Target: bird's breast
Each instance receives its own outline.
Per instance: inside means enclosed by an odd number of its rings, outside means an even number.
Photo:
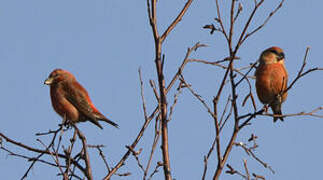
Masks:
[[[265,104],[271,103],[276,96],[280,93],[286,89],[287,85],[288,77],[287,72],[285,68],[282,64],[277,63],[275,64],[274,64],[259,66],[256,71],[256,86],[257,94],[261,102]],[[283,101],[287,98],[287,93],[283,93]]]
[[[72,104],[66,99],[65,94],[65,93],[62,88],[61,89],[59,85],[58,87],[51,87],[50,91],[52,103],[52,105],[54,109],[61,117],[71,121],[76,122],[79,120],[79,111],[75,108],[73,104]]]
[[[255,75],[256,75],[256,91],[259,99],[263,104],[267,104],[271,102],[274,97],[274,95],[271,88],[271,84],[270,79],[271,81],[270,74],[270,67],[269,69],[267,64],[266,66],[262,66],[258,67],[258,68]]]

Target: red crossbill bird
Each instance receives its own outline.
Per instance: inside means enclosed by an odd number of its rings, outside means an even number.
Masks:
[[[255,74],[256,78],[256,89],[259,100],[264,104],[270,106],[272,110],[274,115],[282,115],[281,107],[282,103],[286,100],[287,96],[286,87],[287,89],[288,74],[284,62],[285,55],[282,49],[278,47],[271,47],[262,52],[259,59],[259,65],[256,70]],[[283,117],[273,117],[275,123],[278,118],[283,122]]]
[[[71,123],[76,123],[80,122],[89,121],[96,125],[100,128],[103,129],[103,128],[98,121],[103,121],[108,123],[114,126],[114,127],[118,127],[118,125],[101,114],[92,102],[86,90],[76,79],[74,75],[69,72],[65,70],[60,69],[56,69],[50,73],[49,77],[43,83],[50,86],[50,92],[51,100],[53,108],[66,122]]]

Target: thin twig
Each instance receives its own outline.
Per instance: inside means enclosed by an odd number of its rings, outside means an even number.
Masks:
[[[221,125],[223,120],[224,116],[226,113],[229,103],[231,99],[231,95],[229,95],[227,99],[227,101],[221,116],[220,118],[219,125]],[[230,107],[231,110],[230,111],[233,109],[231,108]],[[221,127],[220,130],[221,132]]]
[[[159,167],[163,166],[163,163],[161,162],[157,162],[157,165],[156,165],[154,170],[149,177],[148,180],[151,180],[154,175],[158,172]]]
[[[54,161],[57,165],[60,171],[64,176],[63,175],[64,179],[65,180],[69,179],[68,178],[64,173],[61,164],[60,166],[59,160],[57,154],[54,154],[50,151],[49,150],[51,157],[52,157]],[[48,148],[48,146],[47,146],[39,139],[36,140],[41,143],[45,148]]]
[[[99,154],[102,160],[103,160],[106,167],[109,172],[110,170],[110,168],[107,161],[105,156],[101,148],[101,147],[98,146],[96,147],[99,152]]]
[[[227,41],[229,40],[227,39],[229,39],[223,24],[221,16],[220,9],[219,5],[218,0],[216,0],[217,17],[217,18],[214,19],[220,24],[222,34],[223,34]]]
[[[155,126],[155,130],[154,139],[151,150],[148,162],[146,168],[144,172],[144,176],[143,179],[145,180],[148,173],[148,171],[150,167],[154,153],[160,136],[161,132],[161,125],[160,116],[157,116],[156,119]]]
[[[242,39],[242,43],[250,36],[258,31],[265,26],[274,14],[276,14],[276,13],[282,6],[285,0],[282,0],[276,8],[271,12],[270,12],[268,16],[263,23],[256,28],[250,32],[246,34],[246,36]]]
[[[182,84],[183,82],[184,86],[184,87],[188,88],[191,93],[198,99],[207,110],[208,113],[213,117],[214,117],[214,115],[210,108],[209,107],[206,103],[202,98],[202,97],[195,92],[191,87],[192,86],[187,83],[182,75],[180,75],[180,80]]]
[[[142,79],[141,68],[138,69],[138,70],[140,82],[141,91],[141,95],[143,106],[144,116],[146,122],[148,119],[148,117],[146,107],[146,102],[144,96],[143,80]]]
[[[7,155],[19,157],[25,159],[27,159],[27,161],[30,161],[43,163],[51,166],[57,167],[59,166],[55,163],[53,163],[40,159],[39,159],[38,155],[35,159],[35,157],[30,157],[23,155],[15,153],[4,147],[0,147],[0,149],[1,149],[7,152],[9,154]],[[28,176],[24,176],[20,179],[23,179],[27,177]],[[62,164],[61,167],[65,168],[64,164],[63,166]]]
[[[323,107],[319,107],[312,110],[313,111],[305,112],[293,113],[289,114],[279,115],[266,113],[264,114],[260,114],[263,116],[278,117],[287,117],[302,116],[311,116],[321,118],[323,118],[323,115],[317,114],[315,114],[315,113],[323,110]]]
[[[191,53],[201,47],[205,47],[206,45],[198,43],[196,43],[192,48],[188,48],[187,52],[181,65],[176,73],[173,77],[171,81],[168,85],[166,89],[166,93],[168,93],[171,88],[172,88],[179,76],[183,70],[188,61],[188,59]],[[158,112],[159,110],[158,105],[148,118],[148,121],[145,121],[145,122],[141,128],[140,132],[138,134],[133,142],[131,146],[134,149],[142,137],[144,132],[151,121],[155,116]],[[130,154],[131,153],[129,149],[122,157],[120,160],[111,170],[105,177],[104,180],[106,180],[110,179],[113,174],[122,166]]]
[[[170,114],[169,112],[168,122],[171,121],[175,106],[176,106],[178,99],[178,98],[182,91],[182,83],[179,83],[179,85],[177,89],[177,92],[175,93],[173,103],[170,108]]]
[[[88,152],[86,139],[84,135],[82,133],[77,127],[78,126],[74,125],[73,126],[77,132],[79,138],[82,142],[83,147],[84,159],[86,168],[85,169],[86,174],[85,172],[86,177],[90,180],[93,180],[92,171],[90,163],[90,158]]]
[[[226,166],[230,169],[226,171],[226,173],[231,175],[238,174],[240,176],[244,179],[248,178],[247,177],[247,176],[238,171],[234,169],[231,165],[227,164]]]
[[[48,152],[49,150],[49,148],[53,146],[58,132],[62,130],[63,128],[63,126],[61,126],[56,130],[52,131],[52,130],[47,131],[49,132],[43,133],[36,133],[36,136],[41,136],[46,135],[53,134],[53,135],[52,139],[50,143],[46,149]],[[28,174],[34,165],[37,161],[40,161],[40,158],[46,153],[40,153],[36,158],[32,160],[32,162],[25,173],[21,179],[22,179],[26,178]]]
[[[297,81],[302,77],[311,72],[319,70],[323,70],[323,68],[315,67],[317,68],[312,68],[304,72],[303,72],[307,63],[307,59],[308,53],[310,49],[310,47],[307,47],[305,53],[302,66],[301,67],[296,77],[295,78],[286,89],[283,93],[284,93],[290,90]]]
[[[132,154],[135,158],[137,162],[138,165],[143,172],[145,172],[145,170],[139,159],[138,155],[142,152],[142,149],[141,149],[138,151],[136,151],[129,146],[126,146],[126,148],[130,150]]]
[[[214,138],[214,140],[206,156],[204,156],[204,168],[202,178],[202,180],[205,180],[206,176],[207,169],[208,165],[208,160],[212,153],[214,149],[216,142],[216,138]]]
[[[161,37],[160,41],[163,42],[166,38],[168,35],[181,20],[184,15],[190,6],[193,0],[188,0],[181,11],[178,15],[168,27],[165,31]]]
[[[247,160],[245,159],[244,158],[243,162],[246,173],[246,179],[249,180],[250,180],[250,176],[249,171],[247,165]]]
[[[275,172],[270,165],[267,164],[269,163],[266,163],[256,156],[253,151],[254,149],[255,148],[251,148],[245,147],[247,146],[243,143],[241,142],[239,143],[235,143],[235,145],[241,147],[245,150],[246,154],[252,157],[253,158],[266,168],[270,170],[274,175],[275,173]]]
[[[228,113],[223,123],[221,125],[219,122],[220,129],[219,127],[219,132],[220,134],[222,130],[226,124],[229,118],[231,117],[233,109],[231,105]]]

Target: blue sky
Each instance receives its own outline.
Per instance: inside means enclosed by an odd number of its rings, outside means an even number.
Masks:
[[[98,109],[120,125],[120,129],[115,129],[105,124],[103,131],[89,123],[83,123],[78,126],[86,134],[89,144],[106,144],[104,150],[110,165],[114,165],[126,151],[125,146],[131,143],[144,122],[138,74],[138,67],[142,69],[148,112],[152,112],[156,105],[153,93],[148,83],[150,79],[156,80],[153,39],[147,16],[146,1],[92,0],[94,1],[77,0],[64,1],[32,0],[27,1],[11,0],[0,0],[0,78],[1,82],[0,107],[2,114],[0,132],[21,142],[37,147],[43,147],[36,140],[35,133],[57,128],[62,119],[52,110],[48,87],[42,83],[54,68],[63,68],[73,73],[79,81],[88,91]],[[237,141],[246,141],[252,132],[259,136],[257,154],[277,172],[272,174],[246,155],[242,149],[234,148],[228,162],[236,169],[243,170],[243,159],[247,159],[250,171],[263,175],[269,179],[322,179],[323,146],[321,140],[323,125],[322,119],[305,116],[286,118],[285,122],[272,123],[272,118],[260,116],[239,134]],[[311,46],[308,58],[308,67],[323,66],[322,56],[323,26],[319,19],[323,15],[321,9],[323,2],[310,0],[308,1],[286,1],[283,6],[264,28],[247,40],[238,53],[242,60],[236,65],[243,66],[255,61],[263,50],[274,45],[279,46],[284,49],[286,56],[286,64],[291,80],[295,77],[302,62],[306,47]],[[203,171],[203,157],[207,152],[213,140],[214,134],[213,121],[201,105],[186,89],[179,98],[172,120],[169,124],[170,154],[173,177],[177,179],[200,179]],[[165,41],[162,51],[166,54],[165,65],[166,82],[170,81],[184,58],[187,49],[199,41],[209,46],[193,53],[191,57],[214,61],[228,56],[228,50],[223,38],[219,33],[211,36],[207,31],[201,28],[206,24],[214,23],[213,19],[216,15],[215,0],[194,1],[183,19]],[[299,81],[289,92],[288,100],[283,104],[283,113],[294,113],[311,110],[322,105],[322,84],[323,72],[314,72]],[[219,81],[224,71],[217,67],[199,64],[188,64],[183,73],[186,79],[192,86],[210,105],[219,85]],[[20,179],[30,163],[15,157],[7,156],[6,152],[0,151],[0,179]],[[184,0],[158,1],[158,23],[160,33],[166,28],[184,5]],[[34,167],[27,179],[57,179],[58,168],[49,168],[39,162]],[[154,124],[151,124],[137,148],[143,148],[141,160],[146,164],[153,137]],[[120,169],[119,173],[131,171],[132,175],[128,178],[115,177],[112,179],[142,179],[142,173],[131,156],[127,162],[126,166]],[[100,179],[106,174],[105,169],[95,150],[90,150],[94,175],[94,179]],[[263,6],[256,15],[253,27],[261,23],[271,10],[279,3],[275,1],[265,1]],[[252,4],[241,0],[244,9],[234,32],[239,33]],[[215,153],[210,158],[208,179],[213,176],[216,158]],[[227,142],[232,129],[226,128],[222,142]],[[221,179],[241,179],[240,177],[223,174]],[[243,87],[237,101],[241,103],[246,94]],[[4,146],[21,153],[25,152],[4,142]],[[161,160],[159,147],[154,159],[154,163]],[[175,91],[171,91],[168,99],[170,105],[173,101]],[[162,170],[153,179],[163,179]],[[248,112],[253,109],[249,105],[240,112]],[[227,96],[223,96],[221,104],[223,108]],[[228,9],[228,4],[221,4],[224,11]],[[261,108],[261,103],[256,98],[257,107]],[[223,17],[228,18],[228,12],[223,12]],[[226,94],[231,91],[226,87]],[[64,136],[70,137],[70,132]],[[44,137],[43,142],[49,142]]]

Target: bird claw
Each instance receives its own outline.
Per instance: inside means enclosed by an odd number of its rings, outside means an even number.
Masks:
[[[61,127],[67,127],[65,128],[70,129],[72,126],[69,121],[62,121],[64,122],[58,125]]]
[[[263,110],[264,108],[264,112],[268,113],[268,107],[269,109],[268,105],[264,105]]]

